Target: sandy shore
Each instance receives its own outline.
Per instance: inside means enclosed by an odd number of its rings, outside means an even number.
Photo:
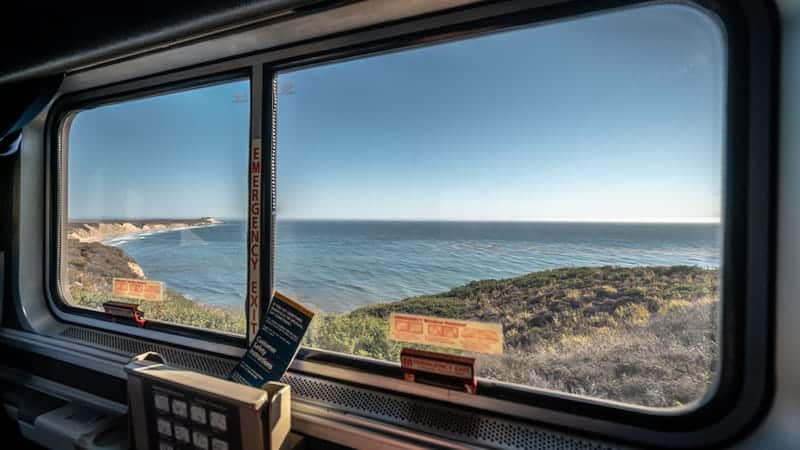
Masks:
[[[81,242],[104,242],[125,236],[133,236],[146,233],[173,231],[217,225],[223,222],[210,217],[198,219],[185,219],[143,220],[138,221],[120,220],[72,222],[68,225],[68,239],[75,239]]]

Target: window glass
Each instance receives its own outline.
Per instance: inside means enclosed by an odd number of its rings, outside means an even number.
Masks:
[[[654,407],[678,407],[702,398],[713,384],[718,356],[718,310],[720,302],[722,173],[724,136],[725,49],[719,25],[699,10],[683,5],[651,5],[279,74],[276,287],[319,310],[305,341],[311,347],[397,362],[403,346],[476,356],[479,375],[494,380]]]
[[[245,333],[246,232],[250,90],[248,79],[87,109],[76,114],[69,130],[66,158],[67,180],[67,217],[62,264],[62,280],[67,302],[76,307],[103,310],[103,303],[111,301],[140,304],[145,319],[161,321],[238,334]]]

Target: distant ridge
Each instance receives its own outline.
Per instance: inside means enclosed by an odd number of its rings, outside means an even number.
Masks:
[[[83,242],[98,242],[122,236],[147,232],[194,228],[216,225],[224,222],[212,217],[203,217],[198,219],[157,219],[135,220],[122,219],[118,220],[105,220],[73,221],[69,223],[67,235],[68,239],[73,239]]]

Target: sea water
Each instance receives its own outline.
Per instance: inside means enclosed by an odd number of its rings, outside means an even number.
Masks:
[[[508,278],[538,271],[564,267],[595,266],[689,265],[710,268],[719,267],[721,254],[721,230],[719,224],[566,223],[544,222],[304,221],[284,220],[277,223],[275,271],[277,289],[324,311],[343,312],[369,303],[397,300],[412,296],[439,293],[475,280]],[[221,306],[240,307],[244,305],[246,278],[246,233],[244,221],[226,221],[220,225],[121,237],[105,243],[121,248],[137,261],[150,279],[163,281],[168,287],[198,301]]]

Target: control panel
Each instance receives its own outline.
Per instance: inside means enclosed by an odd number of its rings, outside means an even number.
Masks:
[[[268,383],[262,390],[187,370],[171,367],[163,362],[158,355],[150,353],[138,356],[127,366],[129,405],[134,442],[137,450],[151,449],[166,450],[192,449],[199,450],[278,450],[285,440],[290,428],[290,388],[280,383]]]

